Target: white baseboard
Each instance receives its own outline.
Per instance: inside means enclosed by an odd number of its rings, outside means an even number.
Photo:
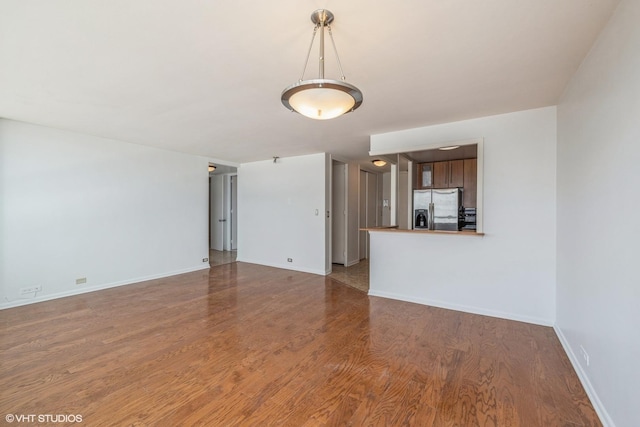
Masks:
[[[604,427],[615,427],[615,425],[598,396],[581,364],[579,363],[579,359],[573,351],[567,339],[560,328],[555,324],[553,328],[566,353],[584,388],[592,404]]]
[[[357,259],[349,261],[345,264],[345,267],[349,267],[358,264],[360,261],[360,259]]]
[[[502,312],[476,307],[449,303],[435,300],[419,298],[388,292],[369,290],[369,295],[415,303],[442,308],[469,313],[476,314],[528,323],[545,326],[553,326],[555,319],[547,319]]]
[[[324,270],[318,270],[304,267],[300,267],[295,265],[289,264],[281,264],[271,263],[263,261],[241,258],[243,259],[237,258],[236,261],[241,262],[255,264],[282,269],[302,272],[325,276],[330,273]]]
[[[206,264],[184,269],[147,276],[99,285],[84,287],[72,290],[38,296],[34,298],[14,300],[0,304],[0,310],[42,302],[92,292],[122,286],[128,285],[145,281],[158,279],[192,272],[211,268]]]

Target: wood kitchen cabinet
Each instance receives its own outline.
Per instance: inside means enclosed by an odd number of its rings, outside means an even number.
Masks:
[[[464,187],[464,160],[452,160],[454,161],[433,162],[433,188],[445,188]]]
[[[421,163],[417,164],[416,177],[416,184],[415,188],[419,189],[432,188],[433,186],[433,163]]]
[[[476,208],[477,206],[476,202],[477,198],[477,159],[465,159],[463,162],[464,177],[463,181],[464,185],[463,198],[463,206],[466,208]]]

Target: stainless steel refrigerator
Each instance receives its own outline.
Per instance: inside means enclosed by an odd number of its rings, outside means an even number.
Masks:
[[[414,190],[413,197],[413,229],[427,228],[431,230],[448,230],[455,231],[459,229],[459,212],[462,200],[461,190],[458,188],[447,188],[443,189]],[[427,227],[421,227],[416,222],[417,219],[421,220],[420,215],[426,215],[427,219]]]

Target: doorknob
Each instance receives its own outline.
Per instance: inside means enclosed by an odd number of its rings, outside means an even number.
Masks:
[[[217,221],[222,222],[226,222],[226,219],[220,219]]]

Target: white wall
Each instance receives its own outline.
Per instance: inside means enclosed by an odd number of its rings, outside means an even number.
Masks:
[[[323,153],[296,157],[281,158],[275,163],[271,160],[242,164],[238,170],[238,221],[240,225],[238,232],[238,260],[248,262],[320,274],[327,274],[327,241],[328,223],[326,219],[327,201],[327,166],[330,162],[329,156]],[[291,263],[287,262],[288,257],[292,259]]]
[[[638,365],[640,358],[640,288],[638,274],[640,223],[637,218],[640,211],[640,27],[640,1],[622,1],[615,13],[570,83],[558,107],[558,221],[557,330],[604,421],[611,426],[640,426],[640,413],[638,409],[640,376]],[[588,353],[590,362],[588,367],[580,353],[581,344]]]
[[[0,119],[0,228],[1,242],[0,265],[0,307],[7,307],[209,267],[201,260],[208,257],[207,230],[208,176],[207,159],[8,120]],[[20,295],[20,289],[42,285],[42,291],[26,298]],[[87,284],[76,285],[76,279],[86,277]]]
[[[370,150],[379,152],[484,137],[484,237],[470,236],[380,232],[372,232],[370,294],[552,326],[555,319],[555,252],[556,121],[556,107],[532,110],[372,136]]]

